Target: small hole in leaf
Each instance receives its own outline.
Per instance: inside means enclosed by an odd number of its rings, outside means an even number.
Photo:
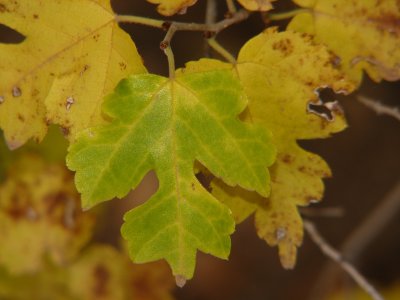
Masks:
[[[211,182],[214,178],[214,177],[209,170],[205,167],[198,161],[196,159],[194,166],[195,171],[196,173],[195,175],[197,179],[200,183],[206,190],[210,192],[211,190],[211,185],[210,187]]]
[[[318,101],[310,101],[307,105],[307,112],[314,114],[330,122],[334,121],[336,115],[340,114],[341,115],[343,114],[343,110],[340,105],[338,101],[335,100],[339,95],[335,93],[332,89],[328,88],[320,89],[314,90],[317,96]]]
[[[0,43],[13,44],[18,44],[23,42],[26,38],[25,36],[11,28],[3,24],[0,24]]]
[[[337,94],[330,88],[322,88],[324,89],[319,89],[318,92],[320,100],[324,103],[330,102],[335,100],[338,98],[338,94]]]
[[[332,121],[333,119],[333,115],[331,111],[323,104],[317,104],[309,103],[307,107],[307,112],[315,114],[329,121]]]

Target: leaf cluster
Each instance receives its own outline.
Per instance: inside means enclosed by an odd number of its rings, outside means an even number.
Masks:
[[[227,259],[230,251],[230,236],[238,224],[254,213],[257,234],[271,246],[278,246],[282,266],[293,269],[296,259],[296,252],[303,240],[303,227],[298,208],[321,200],[324,188],[322,179],[332,175],[328,165],[322,158],[301,148],[297,140],[325,138],[344,129],[346,124],[343,112],[337,101],[323,102],[319,96],[320,89],[331,88],[335,93],[350,94],[360,85],[364,71],[374,80],[398,80],[400,75],[399,19],[400,6],[397,0],[373,0],[345,3],[341,0],[294,0],[301,8],[284,15],[271,13],[272,0],[250,0],[226,1],[232,22],[236,20],[238,4],[243,6],[241,16],[261,12],[272,20],[293,17],[284,32],[271,26],[245,43],[236,58],[225,50],[213,36],[208,38],[209,45],[229,62],[207,58],[187,63],[185,67],[175,70],[171,41],[176,30],[194,30],[207,31],[209,25],[186,24],[154,20],[136,16],[116,16],[107,0],[63,0],[50,3],[36,0],[0,1],[0,22],[18,31],[27,38],[19,45],[0,44],[0,125],[9,149],[16,149],[30,139],[41,141],[46,134],[48,125],[55,124],[61,127],[70,144],[67,159],[69,169],[76,172],[75,184],[82,198],[82,207],[87,209],[105,201],[126,196],[153,169],[159,180],[159,190],[145,203],[125,214],[122,235],[128,242],[128,251],[132,261],[142,263],[164,259],[168,262],[179,286],[193,276],[197,250]],[[134,43],[118,24],[121,20],[168,29],[162,47],[169,59],[170,78],[148,73]],[[30,205],[32,201],[42,201],[47,193],[68,193],[72,186],[60,187],[57,175],[50,178],[58,182],[42,188],[34,189],[31,175],[44,166],[28,157],[32,169],[9,174],[0,193],[2,213],[11,207]],[[164,17],[184,13],[196,5],[197,0],[149,0]],[[45,245],[54,261],[61,260],[58,250],[51,251],[69,240],[53,242],[50,234],[31,255],[41,256]],[[26,203],[21,195],[20,183],[36,195]],[[207,186],[197,178],[200,172],[209,177],[211,184]],[[40,210],[49,210],[47,203],[38,203]],[[21,235],[28,232],[25,227],[21,227]],[[35,269],[37,264],[23,264]]]

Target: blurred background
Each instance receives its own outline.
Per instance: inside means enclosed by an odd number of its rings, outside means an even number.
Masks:
[[[329,164],[333,172],[333,177],[326,180],[326,192],[322,202],[314,206],[316,213],[318,208],[342,208],[343,216],[336,217],[309,216],[326,240],[336,248],[340,248],[356,228],[377,209],[391,190],[400,183],[400,123],[393,118],[378,115],[357,100],[359,94],[392,106],[400,106],[400,84],[387,82],[375,83],[365,77],[362,86],[355,94],[345,97],[333,95],[328,91],[321,94],[325,100],[339,100],[344,109],[349,125],[348,129],[325,140],[299,141],[303,147],[322,156]],[[232,238],[232,249],[229,262],[199,253],[195,276],[184,288],[175,290],[176,299],[204,300],[293,299],[322,299],[321,286],[324,292],[342,286],[354,287],[352,281],[341,271],[326,273],[329,261],[306,235],[302,246],[299,250],[297,267],[289,272],[281,267],[276,248],[272,248],[258,238],[254,230],[253,219],[249,219],[238,226]],[[355,258],[355,265],[377,287],[385,288],[400,281],[400,211]],[[137,189],[130,193],[127,199],[111,201],[101,205],[108,214],[96,228],[95,241],[118,244],[120,239],[120,229],[123,213],[145,200],[157,190],[157,179],[153,173],[149,173]],[[138,25],[123,24],[122,28],[132,36],[148,70],[166,76],[168,71],[167,59],[158,47],[166,32]],[[249,19],[222,32],[218,37],[219,42],[234,55],[247,40],[262,31],[265,26],[260,14],[253,14]],[[172,46],[178,67],[183,67],[185,62],[198,59],[204,56],[204,41],[201,32],[178,32],[172,42]],[[168,19],[156,14],[155,6],[143,1],[113,0],[112,4],[117,13]],[[204,22],[205,0],[199,0],[198,4],[188,10],[186,15],[171,17],[170,20]],[[0,26],[1,41],[19,39],[5,28]],[[276,4],[277,11],[285,11],[293,8],[292,2],[280,0]],[[222,19],[227,7],[220,0],[218,19]],[[286,22],[271,23],[284,30]]]

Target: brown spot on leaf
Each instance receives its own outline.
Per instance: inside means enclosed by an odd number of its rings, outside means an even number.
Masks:
[[[0,12],[2,13],[8,11],[5,5],[0,3]]]
[[[294,48],[293,44],[292,43],[289,39],[283,39],[279,41],[273,43],[272,46],[273,49],[281,52],[286,56],[290,55],[293,52]]]
[[[93,274],[94,278],[93,295],[99,298],[103,298],[108,295],[107,283],[109,282],[110,278],[110,274],[108,270],[103,265],[99,264],[94,269]]]
[[[119,64],[121,71],[126,70],[127,66],[126,63],[122,62],[119,63]]]
[[[91,37],[97,42],[99,40],[100,34],[98,33],[95,34]]]
[[[62,127],[60,128],[62,133],[66,138],[69,134],[70,132],[70,131],[69,127]]]
[[[35,89],[34,88],[31,94],[32,97],[36,97],[39,93],[39,90]]]
[[[19,112],[17,115],[18,120],[22,122],[26,121],[24,120],[26,119],[22,116],[24,115],[21,115]]]
[[[283,155],[281,159],[282,161],[283,162],[287,164],[289,164],[293,162],[294,160],[294,159],[291,155],[287,154]]]
[[[28,208],[17,205],[13,205],[13,206],[5,210],[7,215],[13,219],[14,221],[18,221],[26,217],[26,213],[27,209]]]
[[[33,14],[33,18],[36,19],[40,18],[39,17],[37,14]]]
[[[394,14],[388,13],[377,17],[372,17],[368,18],[368,21],[373,22],[379,30],[388,32],[389,33],[398,36],[400,35],[400,18]]]
[[[300,166],[298,169],[301,173],[305,173],[306,171],[306,167],[305,166]]]

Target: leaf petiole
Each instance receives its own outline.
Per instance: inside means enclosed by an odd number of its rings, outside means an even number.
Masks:
[[[300,13],[311,12],[311,10],[306,8],[298,8],[300,9],[295,9],[291,11],[280,13],[276,13],[268,14],[267,17],[268,20],[273,21],[285,20],[293,17]]]
[[[211,48],[223,57],[230,63],[235,65],[236,64],[236,60],[233,55],[226,50],[214,37],[207,40],[208,43]]]

